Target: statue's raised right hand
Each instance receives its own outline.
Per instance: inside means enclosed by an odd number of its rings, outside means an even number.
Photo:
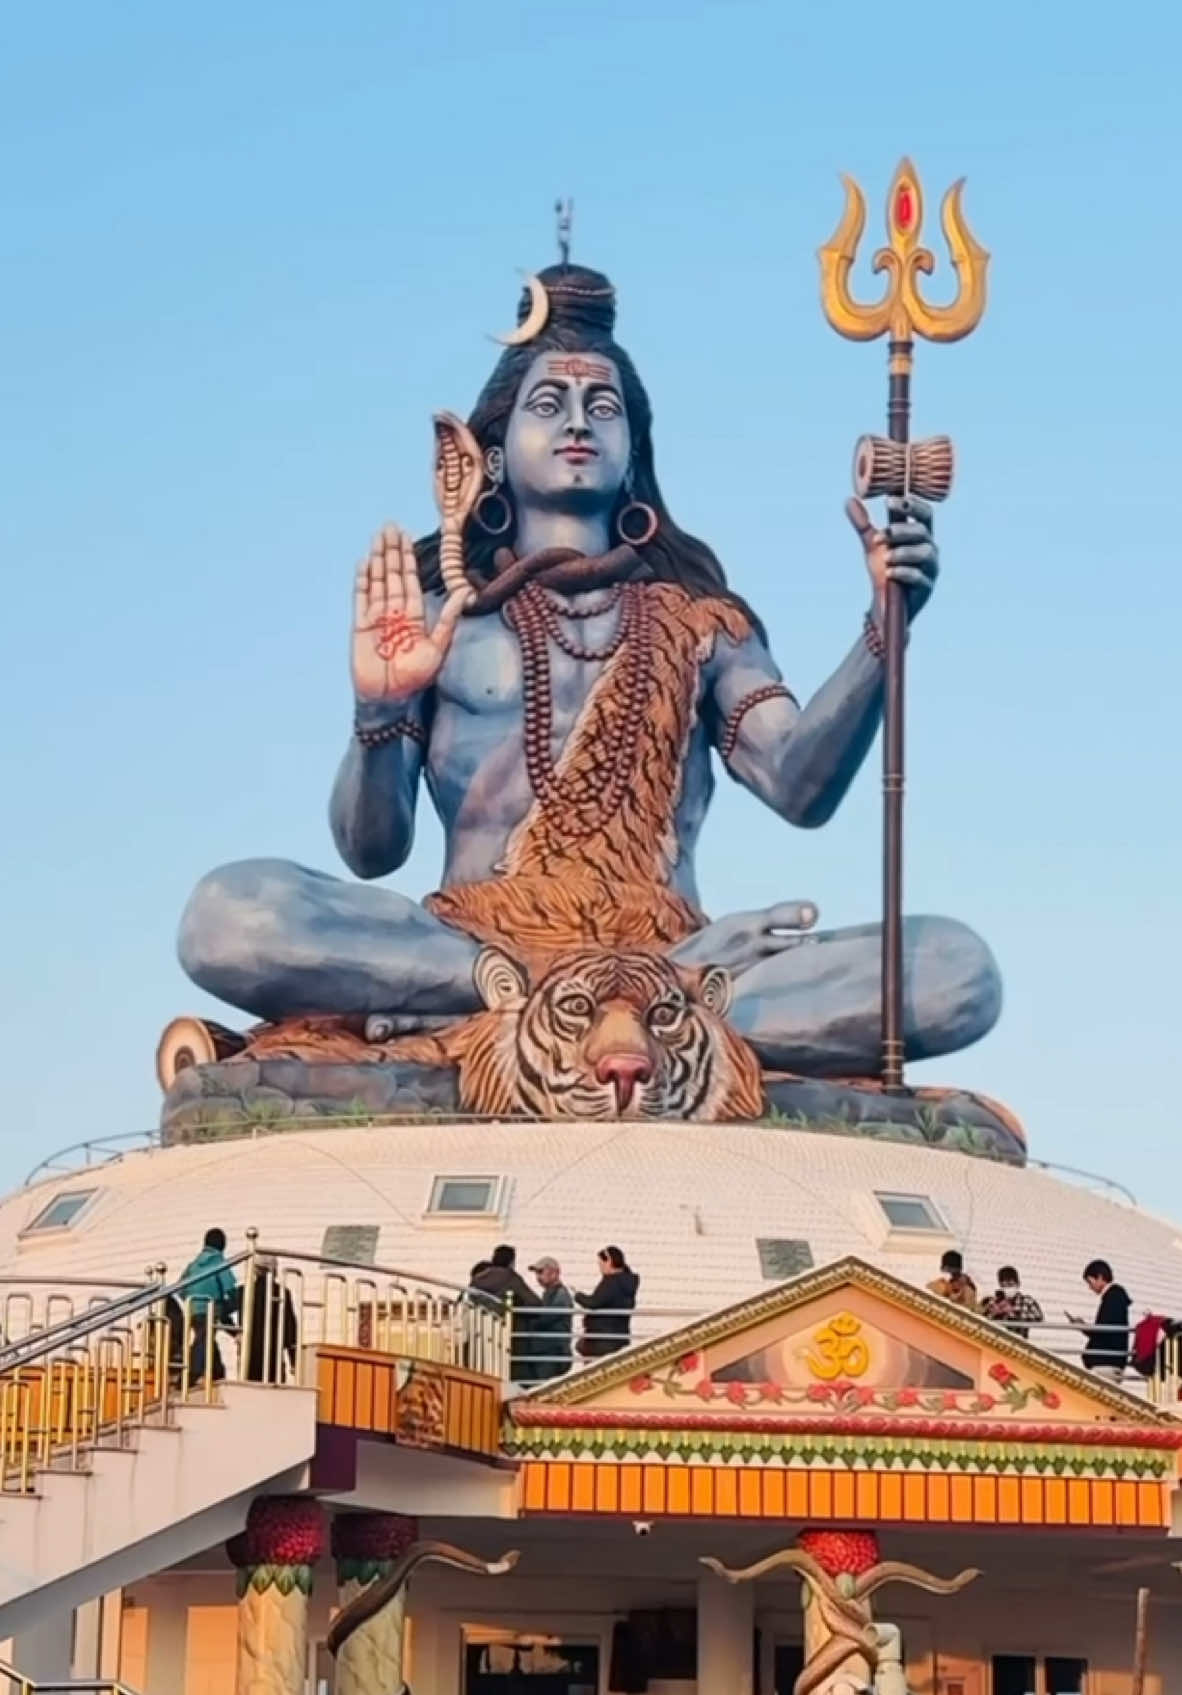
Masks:
[[[437,677],[451,644],[459,618],[472,597],[472,589],[459,590],[447,599],[433,627],[428,630],[413,540],[396,526],[388,524],[376,537],[369,556],[358,569],[355,585],[352,655],[353,686],[358,699],[401,701],[427,688]]]

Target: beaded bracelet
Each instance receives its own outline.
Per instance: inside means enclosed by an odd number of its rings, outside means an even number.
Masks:
[[[794,695],[785,686],[769,684],[753,690],[741,699],[724,721],[719,741],[719,752],[724,761],[729,759],[736,745],[742,721],[748,712],[763,701],[775,698],[785,698],[798,706]]]
[[[415,741],[424,749],[427,744],[426,732],[421,726],[406,718],[401,718],[387,725],[375,728],[364,727],[355,722],[354,735],[359,744],[368,749],[373,749],[387,744],[402,737]]]

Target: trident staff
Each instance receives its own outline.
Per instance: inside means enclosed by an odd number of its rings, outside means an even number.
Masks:
[[[985,310],[988,254],[973,238],[961,210],[962,180],[945,195],[940,217],[959,284],[955,300],[945,306],[930,306],[919,293],[918,275],[934,271],[934,254],[919,245],[923,212],[922,192],[914,166],[905,158],[895,173],[887,204],[888,244],[873,255],[872,269],[887,276],[883,300],[869,305],[854,300],[848,281],[865,225],[865,198],[856,182],[843,176],[846,204],[835,235],[820,250],[822,306],[831,325],[849,340],[871,340],[888,333],[887,438],[863,436],[855,448],[854,485],[858,497],[944,499],[952,486],[953,446],[946,436],[913,443],[910,438],[911,380],[915,336],[945,342],[961,339],[977,326]],[[882,1078],[888,1091],[903,1088],[903,994],[902,887],[904,759],[904,672],[906,613],[903,585],[888,578],[885,588],[883,639],[885,666],[883,786],[884,808],[882,975]]]

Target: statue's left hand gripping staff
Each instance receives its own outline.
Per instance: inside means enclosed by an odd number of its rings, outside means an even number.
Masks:
[[[485,1576],[502,1576],[517,1564],[519,1551],[510,1550],[498,1561],[488,1562],[446,1542],[426,1540],[413,1543],[395,1564],[388,1574],[372,1583],[337,1613],[328,1631],[326,1644],[334,1659],[353,1634],[397,1598],[415,1568],[422,1563],[437,1562]],[[400,1691],[392,1691],[390,1695],[401,1695]]]

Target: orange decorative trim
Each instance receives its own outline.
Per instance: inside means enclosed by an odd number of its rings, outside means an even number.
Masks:
[[[1002,1476],[931,1475],[817,1470],[762,1473],[735,1466],[619,1464],[589,1461],[529,1460],[521,1467],[519,1504],[522,1515],[587,1513],[601,1516],[734,1518],[857,1523],[999,1524],[1104,1529],[1114,1524],[1147,1531],[1169,1528],[1171,1483]]]
[[[360,1349],[324,1345],[317,1350],[317,1421],[324,1424],[410,1445],[494,1459],[501,1457],[501,1388],[495,1380],[459,1368]]]

